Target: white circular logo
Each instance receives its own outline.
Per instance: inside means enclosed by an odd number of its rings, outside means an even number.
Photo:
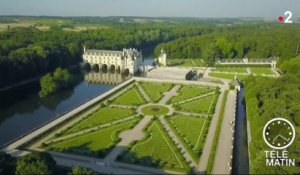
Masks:
[[[275,118],[271,120],[270,120],[265,126],[263,130],[263,136],[264,140],[268,146],[274,149],[284,149],[290,146],[293,142],[295,138],[295,131],[294,127],[291,122],[283,118]]]

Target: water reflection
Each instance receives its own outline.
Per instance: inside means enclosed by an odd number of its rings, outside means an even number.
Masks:
[[[115,73],[107,72],[109,73],[97,72],[90,72],[86,74],[85,73],[84,79],[87,84],[103,84],[114,85],[119,84],[129,78],[129,77],[119,73]]]
[[[6,143],[18,137],[48,121],[60,115],[101,94],[118,84],[129,78],[129,77],[116,73],[106,73],[99,71],[98,73],[93,71],[79,75],[78,82],[72,89],[65,90],[51,96],[42,99],[38,97],[39,87],[38,82],[26,86],[26,88],[20,87],[11,91],[0,94],[1,102],[5,101],[1,99],[7,99],[4,103],[0,104],[0,147]]]
[[[246,110],[244,102],[244,89],[242,86],[241,89],[239,93],[238,94],[237,113],[235,129],[235,138],[234,143],[233,164],[233,169],[232,173],[235,174],[248,174],[249,172],[249,165],[248,148],[247,135]]]

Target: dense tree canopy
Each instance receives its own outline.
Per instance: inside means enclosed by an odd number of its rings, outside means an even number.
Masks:
[[[252,25],[242,27],[233,27],[226,29],[198,36],[181,38],[176,40],[158,45],[155,50],[157,56],[159,54],[161,49],[165,49],[168,54],[168,58],[173,59],[200,58],[206,60],[209,64],[214,61],[215,58],[242,58],[246,56],[249,58],[261,58],[278,57],[282,59],[294,58],[296,55],[297,48],[300,49],[300,26],[258,26]]]
[[[286,75],[277,79],[276,78],[256,77],[250,77],[246,79],[245,84],[246,91],[245,94],[247,114],[247,118],[250,122],[251,140],[249,149],[250,151],[250,173],[267,174],[299,174],[300,172],[299,164],[300,160],[299,154],[300,146],[300,103],[299,105],[300,97],[300,57],[283,62],[281,66]],[[264,150],[268,150],[270,149],[263,140],[262,135],[262,131],[265,124],[271,119],[278,117],[285,118],[292,122],[296,129],[296,137],[294,142],[291,146],[287,148],[289,158],[295,159],[297,166],[267,167],[265,165],[265,157]]]
[[[181,37],[191,36],[209,32],[212,30],[208,28],[199,26],[173,26],[159,25],[134,27],[129,25],[125,28],[118,27],[112,28],[105,28],[98,30],[91,30],[79,32],[64,31],[60,30],[41,31],[33,27],[27,28],[20,28],[12,29],[0,33],[0,87],[23,80],[39,76],[52,71],[57,67],[67,68],[71,65],[77,64],[81,61],[81,57],[84,45],[88,48],[118,50],[124,48],[134,47],[139,49],[143,49],[154,46],[162,42],[169,41]]]
[[[0,152],[0,175],[4,175],[13,174],[15,173],[16,159],[9,155],[3,152]]]
[[[75,82],[74,77],[70,74],[68,70],[66,69],[57,68],[53,74],[53,75],[49,73],[42,77],[40,81],[41,90],[39,94],[41,98],[42,97],[45,97],[55,93],[56,92],[63,89],[66,89],[72,86]]]
[[[72,172],[71,175],[95,175],[96,173],[90,169],[84,167],[76,166],[72,168]]]
[[[17,164],[16,170],[16,174],[20,175],[37,174],[54,174],[56,167],[56,163],[49,153],[32,153],[27,155],[26,155],[18,159]]]

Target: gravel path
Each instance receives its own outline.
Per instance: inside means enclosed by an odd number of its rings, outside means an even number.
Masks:
[[[179,85],[174,86],[169,92],[165,92],[164,94],[164,96],[159,102],[159,104],[166,104],[172,97],[177,95],[177,92],[181,86]]]
[[[136,83],[136,85],[143,96],[147,102],[151,102],[152,100],[151,99],[144,90],[139,83]]]
[[[232,152],[233,143],[233,139],[232,138],[234,137],[233,133],[234,125],[230,124],[235,120],[235,115],[236,109],[235,111],[236,105],[236,99],[237,95],[234,91],[229,91],[226,103],[225,108],[222,125],[221,126],[221,130],[219,138],[216,152],[214,165],[212,170],[212,174],[230,174],[231,172]]]
[[[213,142],[213,140],[217,124],[218,119],[219,117],[220,111],[222,104],[223,97],[224,95],[224,91],[222,91],[217,102],[216,107],[216,111],[212,119],[206,139],[203,149],[203,153],[202,153],[200,161],[198,165],[197,171],[202,174],[205,174],[209,157],[211,150]]]
[[[145,126],[151,121],[152,117],[153,116],[145,116],[133,129],[122,132],[119,137],[122,139],[112,151],[106,156],[105,160],[108,164],[112,164],[115,160],[119,154],[121,154],[124,150],[131,142],[136,140],[140,140],[144,138],[144,134],[142,131]]]
[[[205,95],[198,96],[185,100],[178,102],[174,103],[177,104],[181,104],[186,103],[199,99],[209,96],[215,94],[215,92],[210,92],[212,93],[203,94]]]

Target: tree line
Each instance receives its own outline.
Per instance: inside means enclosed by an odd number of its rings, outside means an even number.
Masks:
[[[97,173],[90,169],[84,167],[76,166],[70,169],[62,169],[61,167],[57,166],[56,162],[49,153],[44,152],[38,153],[40,152],[34,152],[26,155],[17,159],[3,152],[0,152],[0,175],[16,174],[19,175],[39,174],[43,175],[50,174],[58,174],[81,175],[96,175]]]
[[[39,76],[53,71],[58,67],[66,68],[71,65],[78,64],[81,60],[81,56],[83,51],[82,47],[85,46],[88,48],[117,50],[124,48],[134,47],[138,49],[153,47],[159,43],[169,41],[181,37],[191,36],[209,32],[212,30],[206,27],[191,26],[187,27],[183,26],[179,27],[161,25],[163,26],[156,25],[158,26],[148,26],[120,28],[106,28],[99,30],[93,30],[78,32],[73,32],[60,30],[42,31],[39,30],[34,27],[24,28],[16,28],[0,33],[0,87],[2,87],[24,80]]]
[[[298,54],[300,54],[300,26],[296,25],[291,26],[281,25],[270,25],[268,26],[255,25],[233,26],[221,31],[217,31],[197,36],[181,38],[174,41],[163,43],[157,46],[155,50],[155,55],[159,54],[161,49],[165,49],[168,54],[168,58],[173,59],[185,59],[189,58],[194,59],[200,58],[205,60],[209,65],[213,65],[215,59],[230,58],[243,58],[246,56],[249,58],[261,58],[278,57],[284,59],[294,58]]]

